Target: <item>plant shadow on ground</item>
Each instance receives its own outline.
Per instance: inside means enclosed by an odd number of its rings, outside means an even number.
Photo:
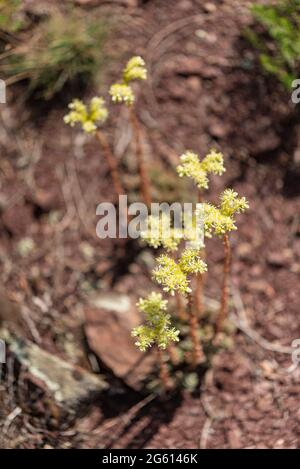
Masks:
[[[134,432],[127,442],[126,449],[135,449],[144,448],[151,439],[158,431],[161,426],[170,423],[172,420],[177,408],[181,405],[183,398],[180,392],[174,392],[168,396],[162,397],[157,397],[154,401],[137,412],[132,419],[124,425],[120,432],[115,435],[106,445],[105,448],[108,449],[115,443],[117,439],[121,439],[124,435],[132,433],[132,429],[139,430]]]
[[[20,106],[26,106],[26,110],[30,119],[38,127],[40,122],[46,119],[47,115],[54,110],[63,110],[67,112],[68,105],[74,97],[83,95],[87,92],[89,85],[82,78],[78,78],[71,81],[64,85],[64,87],[51,98],[46,100],[40,93],[38,89],[32,92],[28,92],[28,84],[25,80],[15,85],[14,100],[17,101]]]
[[[94,356],[109,386],[107,390],[102,393],[100,399],[93,404],[101,411],[101,417],[97,424],[99,426],[107,421],[111,420],[115,421],[114,429],[105,440],[103,448],[108,449],[114,447],[120,439],[126,435],[127,444],[125,448],[143,448],[147,443],[157,432],[160,426],[171,422],[176,409],[181,405],[183,398],[181,389],[174,389],[171,393],[162,394],[160,389],[152,393],[140,392],[135,391],[125,384],[124,380],[120,379],[114,375],[112,371],[102,363],[98,356]],[[133,433],[132,438],[128,440],[128,434]],[[137,427],[139,429],[138,434],[134,431]]]
[[[147,398],[137,401],[136,407],[140,407],[132,416],[124,419],[120,418],[120,428],[106,444],[104,449],[109,449],[124,437],[126,440],[126,449],[141,449],[146,447],[148,443],[158,432],[161,426],[169,424],[172,420],[177,410],[181,405],[184,400],[184,390],[182,386],[175,387],[165,394],[159,393],[147,396],[154,400],[147,401]],[[198,377],[197,387],[190,393],[192,397],[200,398],[201,394],[201,386],[207,370],[206,366],[199,365],[197,368],[192,370]],[[120,410],[114,406],[114,414],[120,416]],[[112,406],[111,396],[108,400],[108,406]],[[189,366],[185,365],[184,368],[189,370]]]
[[[169,391],[163,392],[156,367],[143,383],[140,393],[125,384],[126,380],[116,377],[113,373],[98,357],[94,355],[96,361],[109,386],[95,405],[101,410],[101,418],[98,422],[99,427],[107,421],[113,420],[114,431],[109,433],[109,437],[104,439],[105,443],[104,448],[118,447],[123,438],[126,440],[126,449],[144,448],[161,427],[172,422],[174,415],[184,400],[184,396],[188,393],[193,398],[201,398],[202,389],[206,373],[211,366],[211,361],[213,357],[223,346],[213,346],[211,337],[205,338],[203,346],[207,361],[194,369],[186,358],[193,348],[187,336],[188,328],[183,328],[183,345],[180,349],[181,359],[175,364],[169,364],[171,378],[173,385]],[[205,319],[206,326],[210,327],[212,319],[210,314]],[[85,341],[86,354],[92,353]],[[127,377],[139,364],[138,363],[127,373]],[[141,362],[145,357],[147,353],[141,356]]]

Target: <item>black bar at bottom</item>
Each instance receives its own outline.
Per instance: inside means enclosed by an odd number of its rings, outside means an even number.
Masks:
[[[66,463],[72,467],[80,467],[81,469],[112,465],[119,466],[137,468],[147,465],[152,466],[171,464],[177,466],[202,466],[207,463],[216,462],[223,466],[230,463],[231,468],[238,467],[245,462],[249,464],[257,462],[275,463],[279,464],[282,463],[286,465],[290,461],[296,463],[300,461],[300,456],[298,450],[177,450],[165,449],[149,450],[88,450],[82,449],[78,450],[74,449],[64,450],[28,450],[24,449],[16,450],[2,450],[0,452],[0,463],[26,464],[30,463],[32,467],[37,467],[42,468],[41,464],[45,464],[50,465],[58,463]]]

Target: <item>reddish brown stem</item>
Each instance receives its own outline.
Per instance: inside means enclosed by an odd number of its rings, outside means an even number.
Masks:
[[[124,194],[124,190],[122,185],[117,161],[115,155],[111,151],[110,147],[106,138],[104,134],[97,129],[96,136],[102,148],[104,156],[109,167],[115,193],[116,193],[117,197],[122,194]]]
[[[151,197],[150,184],[147,171],[145,166],[142,146],[141,137],[141,133],[140,126],[133,107],[132,107],[130,111],[131,122],[135,141],[136,156],[139,174],[140,180],[140,189],[144,202],[149,208],[151,204]]]
[[[222,291],[221,303],[216,326],[216,333],[218,334],[222,329],[226,318],[228,313],[228,279],[230,270],[231,256],[231,250],[230,245],[229,238],[226,233],[223,238],[224,252],[223,280]]]
[[[183,299],[180,293],[176,292],[175,295],[176,305],[178,318],[183,321],[185,321],[187,318],[186,312],[185,311]]]
[[[162,350],[163,349],[158,348],[159,369],[159,376],[164,389],[165,390],[167,391],[171,387],[171,383],[168,368],[164,359],[164,354]]]
[[[191,294],[188,297],[189,320],[190,328],[190,334],[193,346],[192,357],[192,365],[195,367],[200,363],[204,361],[204,355],[198,334],[198,322],[197,315],[194,309],[193,304],[193,298]]]

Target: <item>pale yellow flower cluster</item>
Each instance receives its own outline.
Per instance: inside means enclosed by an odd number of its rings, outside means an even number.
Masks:
[[[108,116],[108,112],[103,98],[101,97],[93,97],[90,102],[89,105],[85,105],[82,101],[78,99],[74,99],[69,105],[70,112],[64,117],[64,122],[72,127],[77,123],[81,124],[83,130],[88,133],[92,133],[96,130],[99,123],[104,123]]]
[[[146,80],[147,76],[147,71],[144,60],[138,56],[133,56],[127,63],[123,71],[123,79],[121,83],[116,83],[111,86],[109,92],[114,103],[120,103],[124,102],[127,106],[131,106],[134,102],[135,98],[132,88],[129,84],[133,81],[140,80]]]
[[[133,329],[132,336],[137,338],[135,345],[142,351],[146,351],[149,347],[155,343],[160,349],[166,349],[170,342],[174,342],[178,341],[179,330],[178,330],[171,326],[170,315],[166,313],[167,309],[167,300],[163,300],[161,293],[152,292],[146,299],[140,299],[137,305],[139,309],[146,316],[146,323]]]

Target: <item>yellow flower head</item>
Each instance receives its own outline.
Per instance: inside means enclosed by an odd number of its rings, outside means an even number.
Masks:
[[[180,242],[183,238],[183,234],[181,229],[170,227],[170,216],[162,212],[159,216],[154,216],[150,215],[147,220],[147,230],[141,232],[141,238],[150,246],[157,248],[162,245],[168,251],[176,251]]]
[[[167,300],[163,300],[161,294],[153,292],[145,299],[140,299],[137,305],[140,311],[144,313],[146,318],[146,324],[134,328],[132,332],[132,336],[137,338],[135,344],[141,351],[145,351],[147,348],[156,343],[159,348],[165,349],[171,341],[178,341],[179,331],[172,327],[170,327],[171,325],[170,315],[166,313],[167,307]]]
[[[146,80],[147,78],[147,70],[145,66],[145,61],[139,56],[133,56],[128,62],[126,66],[123,71],[123,79],[125,83],[136,80]]]
[[[207,172],[202,169],[200,161],[198,155],[190,151],[185,152],[180,158],[182,164],[177,167],[177,171],[180,177],[184,177],[184,176],[192,178],[196,184],[199,189],[208,189],[208,183]]]
[[[157,311],[166,311],[167,309],[168,302],[167,300],[163,300],[162,297],[161,293],[153,292],[145,299],[140,298],[138,303],[137,304],[138,307],[140,311],[148,315],[148,317],[152,319],[157,313]]]
[[[185,295],[191,292],[191,290],[189,287],[189,281],[186,275],[177,263],[173,259],[166,255],[162,255],[157,259],[158,265],[153,272],[153,277],[159,284],[163,285],[163,290],[173,295],[178,291]]]
[[[212,149],[205,157],[202,162],[197,154],[190,151],[185,152],[180,158],[181,164],[177,167],[177,171],[180,177],[184,177],[185,176],[191,178],[195,183],[199,189],[208,189],[208,185],[209,181],[208,176],[211,173],[221,175],[225,170],[223,162],[223,155],[219,153]]]
[[[212,173],[221,176],[226,170],[224,166],[224,161],[223,154],[213,149],[211,149],[209,153],[205,156],[201,163],[201,165],[202,169],[208,173]]]
[[[123,79],[122,83],[116,83],[111,86],[109,92],[111,96],[114,103],[120,103],[124,102],[127,106],[131,106],[134,102],[135,99],[133,91],[129,83],[136,80],[145,80],[147,77],[147,71],[145,67],[145,63],[143,59],[138,56],[133,56],[127,63],[123,71]]]
[[[238,197],[238,193],[234,191],[231,189],[225,189],[221,196],[221,200],[220,209],[223,215],[232,216],[236,213],[241,213],[245,211],[245,210],[249,208],[249,205],[245,197]]]
[[[187,248],[189,249],[185,249],[182,253],[179,261],[179,265],[182,271],[186,274],[202,274],[206,272],[207,270],[207,264],[200,258],[198,254],[199,252],[198,250]]]
[[[75,98],[69,105],[70,112],[64,117],[64,122],[72,127],[77,123],[81,123],[82,128],[85,132],[90,133],[94,132],[97,128],[97,123],[104,123],[108,116],[108,112],[105,106],[104,98],[100,97],[93,97],[90,102],[88,107],[81,101]]]
[[[239,198],[237,193],[230,189],[226,189],[222,194],[220,198],[220,206],[218,207],[207,203],[203,204],[204,210],[204,222],[205,236],[210,237],[214,234],[218,236],[222,236],[229,232],[237,229],[235,224],[234,215],[245,211],[249,206],[245,197]]]
[[[206,237],[210,238],[214,235],[221,236],[229,232],[237,229],[233,219],[229,216],[223,215],[219,209],[213,205],[208,203],[203,203],[204,211],[204,229]]]

